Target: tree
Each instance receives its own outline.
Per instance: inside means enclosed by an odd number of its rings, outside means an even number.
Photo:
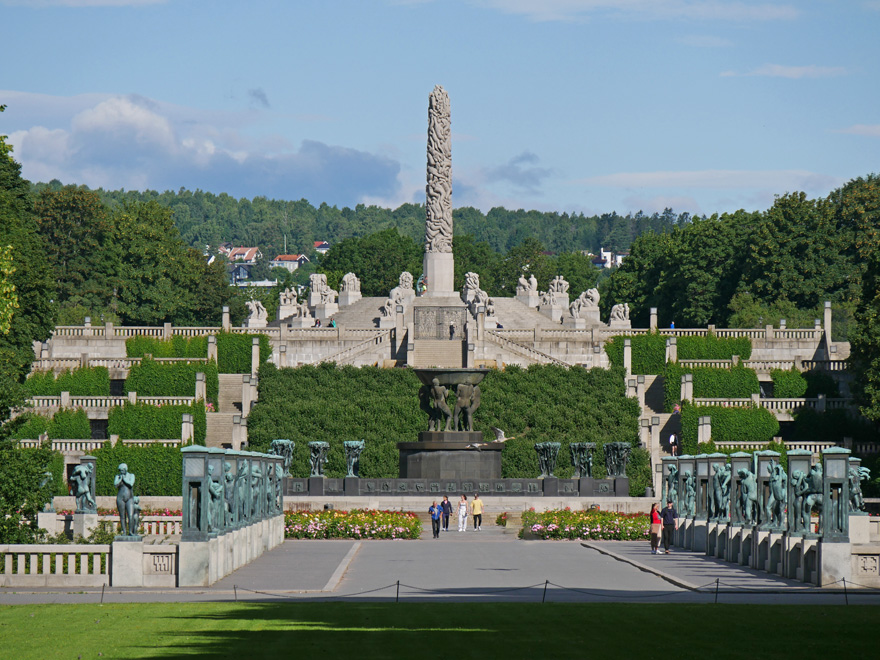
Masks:
[[[18,307],[18,298],[15,291],[15,287],[11,280],[12,275],[15,271],[12,260],[12,246],[5,247],[0,246],[0,334],[4,335],[8,333],[11,326],[12,318],[15,311]]]
[[[46,479],[45,474],[49,469],[53,454],[48,449],[17,449],[13,441],[1,441],[0,446],[0,544],[33,543],[38,536],[37,513],[52,496],[54,486],[52,478]]]

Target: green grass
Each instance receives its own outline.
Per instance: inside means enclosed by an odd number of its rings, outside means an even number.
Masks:
[[[870,606],[704,605],[634,604],[569,604],[257,603],[222,603],[31,605],[0,606],[0,655],[15,660],[41,659],[150,658],[167,660],[181,658],[316,658],[327,660],[338,658],[564,658],[596,657],[613,658],[689,657],[734,658],[789,658],[852,657],[875,657],[878,608]]]

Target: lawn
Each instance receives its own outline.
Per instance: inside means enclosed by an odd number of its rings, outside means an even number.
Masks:
[[[237,603],[219,603],[35,605],[0,606],[0,656],[17,660],[42,659],[148,658],[165,660],[194,657],[251,659],[264,658],[402,658],[406,657],[471,658],[634,658],[667,657],[680,659],[707,655],[713,658],[813,658],[850,656],[867,658],[876,654],[876,626],[880,609],[869,606],[688,605],[650,604],[499,604]]]

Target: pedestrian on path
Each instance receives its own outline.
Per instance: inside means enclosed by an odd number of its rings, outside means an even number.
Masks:
[[[662,531],[662,519],[661,519],[659,503],[653,503],[649,514],[650,520],[650,535],[651,553],[656,554],[658,553]]]
[[[433,536],[434,539],[438,539],[440,535],[440,521],[442,513],[442,509],[435,500],[429,509],[431,517]]]
[[[483,507],[483,502],[479,498],[479,494],[475,493],[471,507],[474,521],[474,531],[480,531],[481,527]]]
[[[677,438],[675,433],[671,433],[669,437],[670,452],[672,456],[677,456]]]
[[[468,504],[467,500],[466,495],[462,494],[459,503],[458,508],[459,532],[467,531],[466,530],[468,511]]]
[[[444,496],[440,506],[442,510],[442,526],[444,531],[448,532],[449,520],[452,510],[451,502],[449,502],[448,496]]]
[[[678,514],[674,507],[672,500],[667,500],[667,507],[662,510],[661,517],[663,525],[662,535],[665,554],[669,554],[669,547],[672,540],[674,531],[678,528]]]

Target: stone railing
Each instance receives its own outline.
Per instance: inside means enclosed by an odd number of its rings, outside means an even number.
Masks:
[[[51,439],[51,450],[64,454],[77,453],[75,454],[89,453],[103,447],[105,443],[114,444],[112,439]],[[159,445],[165,447],[173,447],[182,445],[182,439],[121,439],[117,441],[124,445],[142,447],[152,445]],[[23,439],[18,441],[18,447],[23,448],[37,448],[43,445],[43,441],[39,439]]]
[[[111,370],[129,370],[133,365],[140,364],[143,358],[112,358],[90,357],[85,361],[80,358],[41,358],[33,361],[31,372],[44,371],[54,371],[73,370],[84,366],[91,367],[105,367]],[[207,364],[207,358],[153,358],[155,362],[163,364],[173,364],[177,363],[190,364]]]
[[[143,535],[148,536],[177,536],[181,535],[182,516],[143,516],[140,520]],[[113,515],[107,516],[101,515],[98,520],[102,522],[107,521],[113,524],[114,528],[118,528],[120,520],[119,515]],[[62,526],[64,520],[64,516],[59,516]]]
[[[135,393],[125,396],[71,396],[65,392],[60,396],[38,396],[32,397],[27,400],[28,405],[36,410],[58,408],[106,409],[116,406],[121,406],[127,403],[143,403],[156,406],[169,405],[190,405],[195,401],[195,397],[171,396],[139,396]]]
[[[0,545],[0,586],[17,588],[28,587],[96,587],[110,584],[110,545],[74,545],[22,544],[20,545]]]
[[[812,408],[820,411],[825,410],[844,409],[854,407],[855,403],[852,399],[844,398],[831,398],[819,397],[817,398],[695,398],[693,404],[703,406],[738,407],[748,407],[754,404],[775,413],[791,413],[803,408]]]
[[[785,441],[783,443],[787,451],[794,450],[806,450],[812,452],[813,456],[817,457],[828,448],[837,446],[837,443],[833,441],[805,441],[801,442]],[[750,452],[762,450],[768,443],[755,441],[714,441],[717,448],[736,448],[745,452]]]
[[[486,329],[485,336],[492,342],[511,352],[541,364],[554,364],[560,366],[569,367],[570,365],[547,354],[514,341],[502,336],[496,331]]]
[[[355,345],[332,354],[320,360],[323,362],[334,362],[344,364],[348,361],[366,352],[367,352],[389,340],[391,336],[391,329],[386,329]]]

